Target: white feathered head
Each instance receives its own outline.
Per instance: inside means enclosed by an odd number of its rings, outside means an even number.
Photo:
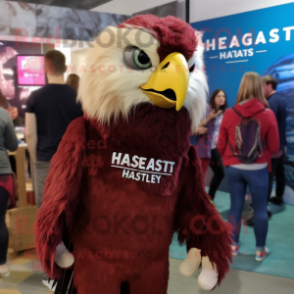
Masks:
[[[203,55],[204,48],[201,40],[202,34],[196,31],[188,24],[181,20],[174,17],[159,18],[153,15],[141,15],[128,20],[117,27],[107,27],[100,33],[93,44],[87,59],[86,73],[82,77],[79,89],[78,99],[82,104],[83,109],[88,117],[97,119],[104,124],[109,122],[112,118],[116,119],[122,116],[127,118],[132,108],[142,103],[151,103],[163,108],[175,108],[179,110],[183,107],[187,109],[190,115],[192,124],[191,128],[195,132],[206,111],[206,100],[208,89],[206,77],[204,72]]]

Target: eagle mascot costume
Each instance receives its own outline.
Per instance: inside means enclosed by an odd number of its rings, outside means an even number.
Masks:
[[[73,121],[69,126],[52,161],[45,185],[43,203],[38,213],[36,227],[36,248],[43,267],[49,278],[59,280],[56,293],[96,294],[167,294],[169,273],[169,248],[175,231],[180,244],[186,243],[188,255],[179,268],[183,275],[192,275],[196,269],[202,268],[197,281],[202,289],[210,290],[219,285],[228,271],[231,258],[231,230],[219,215],[206,192],[200,163],[195,147],[189,144],[190,132],[195,132],[206,111],[207,82],[204,72],[202,35],[182,20],[172,17],[161,18],[151,15],[141,15],[128,20],[116,27],[108,27],[99,34],[88,55],[86,71],[81,80],[78,96],[85,115]]]

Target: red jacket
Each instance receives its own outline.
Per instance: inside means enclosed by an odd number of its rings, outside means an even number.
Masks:
[[[268,168],[270,172],[271,168],[271,154],[273,154],[279,150],[279,136],[277,123],[276,118],[272,110],[266,109],[264,105],[258,99],[252,98],[243,103],[234,106],[237,111],[244,117],[253,117],[258,120],[261,126],[261,142],[266,141],[266,147],[264,148],[262,156],[257,159],[254,163],[268,163]],[[228,166],[241,163],[232,153],[229,146],[227,142],[229,141],[234,148],[236,144],[235,141],[235,132],[236,126],[240,123],[241,119],[233,109],[228,109],[225,113],[220,127],[219,138],[217,147],[220,154],[223,159],[224,166]]]

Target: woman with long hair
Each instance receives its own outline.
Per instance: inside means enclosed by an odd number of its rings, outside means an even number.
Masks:
[[[7,102],[0,89],[0,277],[6,277],[10,274],[7,265],[7,253],[9,237],[8,232],[5,221],[5,217],[9,199],[13,208],[15,206],[14,199],[14,191],[13,172],[12,172],[8,156],[7,150],[14,151],[18,148],[18,142],[15,134],[14,127],[13,123],[7,110]]]
[[[261,261],[270,253],[269,249],[265,247],[268,228],[267,201],[268,185],[268,170],[270,170],[271,154],[275,153],[279,148],[279,136],[277,122],[274,114],[269,108],[268,103],[264,96],[263,91],[261,78],[257,73],[249,72],[243,76],[235,104],[233,108],[226,111],[220,129],[218,145],[219,152],[223,159],[229,184],[231,203],[229,214],[229,222],[233,227],[233,241],[232,252],[233,256],[237,256],[240,244],[239,238],[241,217],[244,206],[247,185],[252,195],[254,214],[254,230],[256,241],[256,260]]]
[[[206,150],[210,153],[208,157],[210,157],[210,160],[206,160],[208,168],[208,162],[214,174],[210,184],[209,192],[208,193],[213,201],[214,200],[215,194],[221,182],[224,177],[224,169],[222,163],[221,158],[218,151],[216,147],[218,142],[219,132],[221,122],[225,111],[227,107],[227,100],[226,93],[220,89],[216,89],[212,94],[209,101],[209,107],[210,111],[209,114],[205,120],[201,122],[199,130],[200,134],[204,134],[202,133],[205,132],[205,128],[208,135],[205,145]],[[203,145],[200,139],[199,144]],[[199,146],[200,151],[203,146]]]
[[[77,74],[71,74],[67,76],[66,84],[70,86],[76,91],[78,91],[79,84],[80,78]]]

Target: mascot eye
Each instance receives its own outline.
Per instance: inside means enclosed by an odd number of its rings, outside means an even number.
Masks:
[[[189,69],[189,71],[190,73],[194,71],[195,67],[195,62]]]
[[[142,50],[136,47],[129,47],[125,49],[124,54],[124,58],[125,62],[130,68],[139,70],[146,69],[152,67],[152,64],[150,59],[146,53]]]

